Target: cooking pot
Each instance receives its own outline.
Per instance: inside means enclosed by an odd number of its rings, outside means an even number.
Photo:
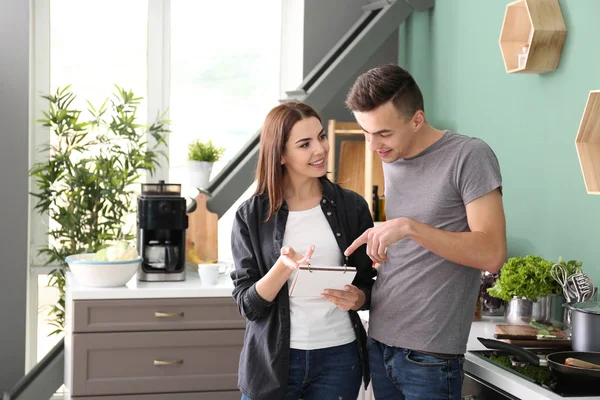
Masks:
[[[561,386],[570,389],[583,390],[596,395],[600,394],[600,369],[589,369],[568,365],[566,363],[568,358],[579,360],[589,363],[600,364],[600,353],[588,352],[566,351],[557,352],[549,354],[545,358],[541,358],[536,354],[529,351],[519,346],[496,340],[478,337],[478,339],[485,347],[489,349],[506,351],[533,365],[543,367],[548,367],[553,375]]]
[[[565,303],[565,307],[571,311],[572,346],[573,350],[577,351],[600,352],[600,302],[580,302],[578,303]]]

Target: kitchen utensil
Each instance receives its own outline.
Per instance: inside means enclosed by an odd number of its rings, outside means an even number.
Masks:
[[[582,273],[579,273],[572,275],[568,278],[569,284],[573,286],[573,289],[577,294],[576,298],[577,302],[582,302],[587,301],[591,299],[595,293],[595,288],[592,281],[586,274]]]
[[[186,241],[188,246],[193,247],[197,257],[203,260],[211,260],[218,259],[219,216],[208,209],[207,204],[210,196],[204,193],[199,193],[196,197],[197,205],[195,211],[188,214],[189,222],[189,226],[186,232]]]
[[[567,342],[567,346],[570,340],[569,336],[561,330],[553,329],[550,334],[557,337],[551,338],[537,337],[538,329],[529,326],[519,325],[496,325],[495,332],[495,338],[499,339],[520,340],[539,340],[543,342],[548,341],[558,341]]]
[[[565,387],[589,390],[600,394],[600,370],[592,369],[586,369],[565,365],[566,358],[573,358],[594,364],[600,363],[600,353],[569,351],[564,351],[552,353],[543,358],[521,347],[511,344],[496,340],[478,337],[478,339],[486,348],[490,349],[507,351],[516,356],[520,359],[536,366],[548,367],[559,383]]]
[[[551,334],[557,337],[552,338],[546,337],[537,337],[537,329],[528,326],[520,325],[496,325],[494,338],[498,339],[514,345],[532,348],[564,348],[570,346],[570,336],[562,330],[555,330],[551,331]]]
[[[581,302],[579,303],[566,303],[565,307],[571,311],[572,344],[573,350],[580,351],[585,351],[600,352],[600,341],[597,339],[600,338],[600,302]]]
[[[588,362],[574,358],[568,358],[565,360],[565,364],[570,366],[582,368],[587,369],[600,369],[600,365]]]
[[[510,301],[506,302],[505,307],[505,318],[508,324],[515,325],[528,325],[533,317],[533,302],[525,298],[521,298],[514,296]]]
[[[344,188],[355,191],[359,193],[364,193],[365,189],[365,175],[367,170],[365,164],[365,144],[364,140],[342,140],[340,145],[339,162],[337,173],[337,182]],[[383,191],[384,183],[382,164],[379,157],[375,156],[372,167],[372,185],[376,185]],[[332,165],[327,165],[332,171],[336,168]],[[369,194],[372,194],[372,186],[369,189]]]
[[[568,280],[568,273],[566,269],[563,265],[559,264],[554,264],[550,272],[552,277],[559,283],[563,290],[563,293],[568,303],[571,301],[569,292],[567,284]]]

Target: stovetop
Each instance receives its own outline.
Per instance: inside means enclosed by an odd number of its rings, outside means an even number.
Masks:
[[[567,387],[560,385],[553,376],[549,368],[537,366],[524,362],[507,352],[498,350],[473,350],[469,352],[523,379],[536,384],[549,391],[566,398],[584,396],[600,396],[600,389],[596,389],[592,392],[587,388],[576,385]],[[560,350],[552,349],[527,349],[541,357]]]

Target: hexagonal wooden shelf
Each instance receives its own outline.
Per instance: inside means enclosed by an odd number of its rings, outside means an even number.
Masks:
[[[566,28],[558,0],[518,0],[507,5],[499,41],[505,67],[507,73],[542,73],[552,71],[557,68],[566,35]],[[522,52],[527,55],[523,64],[519,67],[519,56]],[[524,46],[528,46],[526,53],[521,50]]]
[[[579,160],[586,188],[588,194],[595,194],[600,195],[600,90],[590,91],[586,105],[575,141]]]

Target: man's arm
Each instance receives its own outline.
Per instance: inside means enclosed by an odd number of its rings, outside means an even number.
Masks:
[[[439,256],[461,265],[488,271],[493,273],[497,272],[504,263],[506,258],[506,226],[501,194],[498,188],[472,201],[466,205],[466,211],[468,223],[471,232],[450,232],[432,227],[409,218],[400,218],[388,221],[377,227],[369,229],[362,235],[346,250],[345,254],[349,255],[360,245],[367,243],[367,253],[374,262],[382,262],[386,260],[386,251],[389,244],[408,238],[418,243]]]
[[[502,199],[499,188],[475,200],[466,205],[466,213],[469,227],[472,232],[449,232],[412,220],[408,223],[409,227],[407,237],[436,254],[455,263],[495,273],[499,270],[506,260],[507,247],[506,240],[506,227]]]

